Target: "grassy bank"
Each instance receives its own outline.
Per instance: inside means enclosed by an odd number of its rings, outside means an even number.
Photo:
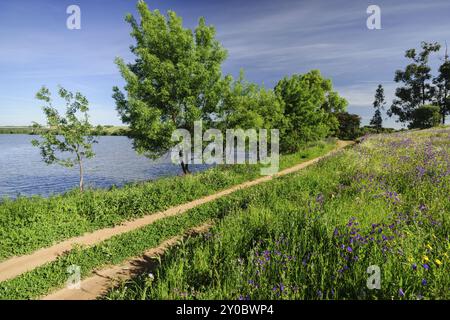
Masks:
[[[204,172],[184,177],[171,177],[145,183],[129,185],[119,189],[115,188],[108,190],[88,190],[82,194],[77,191],[49,198],[21,198],[14,200],[5,200],[0,206],[0,261],[15,255],[27,254],[35,250],[90,231],[118,224],[122,222],[156,212],[202,197],[231,186],[259,176],[259,167],[250,165],[241,165],[237,166],[222,166],[211,169]],[[295,154],[282,156],[280,160],[281,168],[285,168],[299,162],[322,155],[335,147],[335,142],[331,141],[327,143],[319,143]]]
[[[450,165],[450,129],[440,129],[379,136],[366,139],[358,146],[302,172],[253,188],[250,193],[241,193],[239,206],[233,210],[205,236],[191,239],[165,256],[153,279],[143,275],[110,292],[107,299],[425,299],[450,299],[450,293]],[[373,265],[380,267],[381,289],[369,290],[366,285],[368,277],[367,268]]]

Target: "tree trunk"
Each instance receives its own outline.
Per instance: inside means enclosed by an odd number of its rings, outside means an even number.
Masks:
[[[188,169],[188,164],[185,164],[183,160],[183,153],[181,149],[179,152],[179,154],[181,161],[181,167],[183,171],[184,175],[190,174],[189,167]]]
[[[446,125],[445,124],[445,116],[447,112],[448,111],[450,111],[450,110],[448,110],[447,111],[448,105],[448,100],[447,96],[448,94],[447,89],[444,89],[444,105],[442,109],[442,124]],[[444,87],[447,88],[447,80],[444,84]]]
[[[422,106],[424,106],[426,102],[425,95],[425,88],[423,85],[422,90]]]
[[[79,169],[80,177],[79,186],[80,192],[83,192],[84,177],[83,166],[81,158],[78,155]]]
[[[183,171],[184,175],[190,174],[189,167],[188,169],[188,164],[185,164],[182,160],[181,162],[181,167]]]

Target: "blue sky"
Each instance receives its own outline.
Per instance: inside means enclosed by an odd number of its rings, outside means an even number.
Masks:
[[[393,80],[395,70],[404,67],[408,61],[403,57],[406,49],[419,46],[421,41],[450,42],[450,0],[418,1],[343,0],[325,1],[282,0],[278,1],[255,0],[225,1],[197,0],[176,0],[148,1],[149,7],[165,12],[170,8],[182,16],[186,27],[193,28],[200,16],[205,16],[208,24],[216,26],[218,38],[228,51],[228,58],[223,67],[224,74],[238,75],[240,68],[244,69],[249,80],[272,88],[285,75],[306,72],[311,69],[320,69],[325,76],[332,79],[335,87],[350,103],[349,112],[360,114],[365,124],[369,121],[373,111],[371,106],[375,89],[379,83],[384,85],[388,102],[392,101],[396,85]],[[125,13],[135,13],[136,0],[32,0],[12,1],[0,0],[0,125],[28,125],[33,121],[43,121],[40,103],[33,98],[41,86],[45,85],[54,91],[59,84],[70,90],[77,90],[86,95],[91,103],[92,123],[120,125],[111,94],[113,85],[124,85],[113,60],[117,56],[132,60],[129,47],[132,43],[129,26],[124,21]],[[381,7],[381,30],[370,30],[366,28],[367,8],[371,3]],[[66,29],[67,7],[73,3],[81,7],[81,30]],[[443,55],[443,50],[432,59],[435,66]],[[385,125],[398,126],[390,118]]]

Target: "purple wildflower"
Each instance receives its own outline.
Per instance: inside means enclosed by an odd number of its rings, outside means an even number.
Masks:
[[[333,234],[335,237],[339,236],[339,232],[337,226],[334,230]]]

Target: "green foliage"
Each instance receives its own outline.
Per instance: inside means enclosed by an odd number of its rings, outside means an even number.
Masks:
[[[413,120],[409,125],[409,129],[424,129],[434,127],[439,125],[441,119],[440,110],[439,106],[431,105],[426,105],[416,108],[412,115]]]
[[[284,105],[284,117],[285,127],[281,133],[281,150],[289,152],[294,152],[307,142],[319,140],[336,131],[338,127],[338,121],[333,113],[344,111],[347,104],[346,100],[340,97],[336,92],[332,91],[332,84],[330,80],[323,78],[318,70],[313,70],[306,74],[302,75],[294,75],[290,78],[284,78],[276,85],[275,90],[276,94],[280,97]]]
[[[109,293],[105,299],[248,299],[252,300],[279,299],[449,299],[450,269],[450,221],[448,214],[450,207],[450,176],[448,172],[449,128],[372,136],[366,139],[359,145],[304,171],[244,191],[240,197],[246,201],[233,200],[239,207],[227,205],[229,214],[204,236],[190,239],[164,256],[154,273],[154,280],[148,282],[148,276],[143,275],[125,283]],[[368,277],[367,268],[372,265],[379,265],[381,273],[381,290],[369,290],[366,285]]]
[[[185,129],[193,132],[194,121],[209,119],[209,115],[216,110],[220,98],[219,94],[224,84],[221,78],[221,65],[226,57],[226,52],[215,38],[215,28],[205,25],[205,19],[201,18],[194,32],[183,27],[181,18],[172,11],[168,11],[167,18],[158,11],[150,11],[144,1],[139,1],[137,7],[140,17],[140,23],[130,14],[126,18],[132,29],[131,35],[137,43],[130,49],[136,57],[134,63],[127,64],[119,57],[116,62],[126,83],[125,89],[127,96],[115,87],[113,96],[116,101],[118,111],[124,123],[129,124],[129,135],[133,140],[134,148],[140,153],[152,158],[157,158],[167,153],[174,144],[171,140],[172,132],[176,129]]]
[[[65,100],[66,106],[66,111],[64,116],[60,115],[57,109],[53,106],[50,91],[44,87],[36,95],[37,99],[43,101],[46,105],[42,107],[47,120],[46,129],[41,131],[41,140],[34,139],[32,142],[33,146],[39,147],[44,162],[49,165],[55,163],[67,167],[79,166],[80,174],[80,190],[83,191],[83,160],[91,158],[95,155],[92,149],[92,145],[97,142],[91,134],[93,128],[89,121],[88,110],[89,112],[88,101],[82,94],[78,92],[74,94],[61,87],[58,92],[60,97]],[[35,123],[34,127],[41,130],[44,126]],[[74,156],[65,157],[63,155],[67,153]]]
[[[263,129],[278,129],[283,126],[283,103],[273,90],[269,90],[258,86],[245,80],[242,69],[239,77],[235,82],[230,76],[225,79],[227,83],[222,93],[223,99],[215,116],[215,120],[211,121],[211,125],[219,129],[224,133],[226,129],[250,129],[254,128]]]
[[[379,129],[372,126],[364,126],[360,128],[359,133],[360,131],[359,136],[370,135],[370,134],[389,133],[393,133],[397,131],[396,129],[392,128],[383,128]],[[404,130],[403,128],[402,130],[398,130],[400,131]]]
[[[360,116],[354,114],[350,114],[347,112],[340,112],[336,113],[336,117],[339,123],[339,127],[337,135],[340,139],[347,140],[353,140],[361,136],[360,124],[361,120]]]
[[[93,128],[93,130],[91,134],[95,136],[126,136],[127,134],[128,129],[127,127],[119,126],[106,125],[102,126],[103,125],[98,125]]]

